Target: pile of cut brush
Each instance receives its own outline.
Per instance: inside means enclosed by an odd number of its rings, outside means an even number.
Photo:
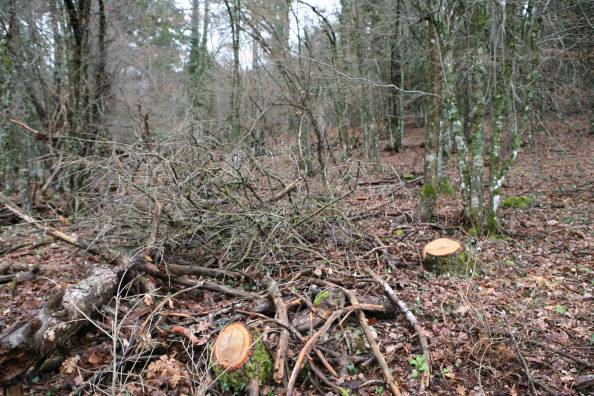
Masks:
[[[77,226],[95,233],[86,239],[58,229],[23,210],[8,197],[0,194],[0,202],[12,216],[37,228],[47,238],[67,243],[99,258],[84,279],[57,289],[35,316],[16,321],[0,334],[0,385],[12,390],[39,372],[62,372],[75,378],[69,385],[73,394],[100,392],[158,393],[170,391],[197,394],[248,391],[252,394],[284,390],[288,394],[308,386],[344,394],[370,386],[386,387],[395,395],[400,394],[399,384],[380,349],[375,330],[366,320],[392,318],[401,311],[410,324],[410,334],[419,338],[418,348],[426,369],[422,370],[421,388],[428,385],[430,358],[427,340],[414,315],[376,272],[354,274],[343,270],[325,256],[338,249],[387,255],[387,248],[352,225],[355,214],[347,213],[337,205],[356,190],[360,167],[341,169],[334,193],[313,195],[316,188],[296,170],[288,182],[271,164],[243,156],[241,161],[214,142],[211,147],[186,135],[151,146],[118,147],[112,156],[85,160],[88,183],[75,204],[80,205]],[[354,361],[369,366],[375,362],[381,370],[374,379],[349,376]],[[93,339],[92,352],[83,358],[77,352],[89,337]],[[344,327],[358,328],[346,338]]]
[[[55,238],[102,257],[106,265],[96,265],[84,279],[52,295],[36,317],[15,323],[3,332],[0,339],[0,381],[6,388],[18,388],[22,379],[39,371],[46,372],[59,368],[73,374],[81,358],[77,355],[67,358],[81,332],[99,332],[104,340],[105,363],[103,368],[85,375],[79,370],[71,391],[75,393],[104,391],[154,392],[177,388],[193,394],[204,394],[216,389],[254,394],[279,387],[289,395],[306,382],[319,389],[328,388],[343,394],[371,385],[386,384],[394,395],[400,394],[399,386],[381,351],[373,329],[368,323],[366,315],[379,319],[393,318],[398,312],[404,313],[418,339],[426,363],[430,361],[428,344],[415,317],[386,282],[368,267],[366,276],[343,276],[338,279],[332,276],[332,269],[307,268],[284,275],[282,285],[267,275],[259,280],[244,272],[197,265],[182,260],[178,263],[153,262],[150,247],[133,256],[108,248],[95,246],[86,241],[48,226],[25,213],[8,198],[0,194],[0,202],[17,216]],[[383,379],[347,380],[348,363],[361,360],[367,364],[375,361],[381,369]],[[358,356],[344,355],[339,329],[346,323],[354,322],[362,331],[350,340]],[[359,295],[357,289],[373,280],[383,289],[385,297]],[[427,386],[430,373],[425,369],[420,387]],[[146,384],[141,378],[154,379]]]

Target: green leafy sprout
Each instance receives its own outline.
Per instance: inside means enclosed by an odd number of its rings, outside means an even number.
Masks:
[[[416,355],[412,358],[410,358],[408,362],[411,367],[412,365],[413,369],[411,376],[413,378],[417,378],[421,372],[422,373],[428,372],[429,368],[424,356],[422,355]]]

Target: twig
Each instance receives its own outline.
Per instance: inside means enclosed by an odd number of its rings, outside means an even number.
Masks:
[[[308,356],[318,339],[326,333],[334,322],[341,316],[358,309],[365,310],[375,310],[378,306],[367,304],[360,304],[358,305],[354,305],[334,311],[319,330],[312,335],[301,350],[298,356],[290,376],[286,392],[286,396],[292,396],[297,378],[297,377],[303,366],[306,356]]]
[[[0,284],[8,283],[12,282],[13,284],[17,284],[34,279],[36,278],[39,273],[39,267],[34,267],[31,271],[21,272],[14,274],[0,275]]]
[[[371,349],[382,371],[387,384],[394,396],[400,396],[401,394],[398,384],[392,375],[392,374],[383,355],[380,350],[379,346],[372,333],[369,327],[367,320],[363,311],[359,310],[357,314],[358,321],[365,335]],[[340,286],[327,282],[328,286],[340,288],[347,297],[351,305],[358,305],[359,302],[355,294],[350,290]]]
[[[179,275],[202,275],[206,276],[215,277],[242,278],[243,274],[235,271],[229,271],[192,265],[185,265],[166,263],[166,270],[174,274]]]
[[[525,340],[527,343],[547,349],[564,357],[574,362],[594,370],[594,364],[582,359],[573,356],[561,350],[551,347],[544,343],[538,341],[530,340]]]
[[[328,379],[317,365],[316,366],[311,358],[309,360],[309,366],[316,376],[326,385],[330,387],[334,390],[338,392],[338,394],[341,394],[342,388],[334,384]]]
[[[44,141],[48,139],[48,135],[45,134],[33,128],[21,121],[10,117],[9,121],[34,134],[36,139],[37,140]]]
[[[130,259],[126,257],[119,252],[112,250],[108,248],[92,246],[89,242],[83,240],[64,233],[54,228],[44,224],[26,213],[7,197],[0,192],[0,202],[9,210],[20,218],[53,237],[93,254],[97,254],[110,263],[116,264],[121,267],[125,267],[130,263]]]
[[[151,222],[150,232],[146,242],[146,246],[144,252],[145,255],[150,257],[152,254],[155,247],[160,221],[162,206],[161,202],[155,201],[154,204],[154,210]]]
[[[414,314],[410,311],[406,305],[397,295],[390,285],[372,270],[366,266],[365,271],[377,282],[383,286],[384,292],[400,309],[405,315],[409,323],[413,328],[417,334],[424,358],[429,369],[423,373],[423,379],[421,382],[421,391],[425,389],[429,384],[431,372],[431,357],[428,342],[426,338],[424,329],[422,328]]]
[[[305,343],[306,341],[305,337],[294,327],[289,324],[285,323],[273,318],[271,318],[263,314],[255,312],[239,309],[234,309],[235,312],[240,313],[245,315],[257,317],[262,319],[265,321],[269,321],[277,324],[287,329],[296,337],[301,341]]]
[[[289,193],[292,192],[303,179],[304,178],[300,177],[299,178],[290,183],[282,190],[267,201],[267,203],[273,203],[279,200]]]
[[[178,277],[170,275],[160,270],[155,264],[149,263],[138,263],[136,268],[146,272],[158,278],[180,284],[187,287],[206,290],[213,291],[240,298],[258,299],[260,296],[254,293],[252,293],[239,289],[229,287],[207,280],[198,281],[185,277]]]
[[[334,377],[338,378],[339,376],[335,369],[333,368],[320,350],[316,348],[313,348],[313,350],[316,355],[322,364]]]
[[[503,317],[507,324],[509,336],[512,340],[515,349],[517,354],[517,356],[523,367],[524,372],[530,385],[532,394],[535,396],[539,395],[536,390],[535,383],[534,379],[531,373],[527,363],[524,357],[519,348],[518,344],[514,335],[504,315]]]

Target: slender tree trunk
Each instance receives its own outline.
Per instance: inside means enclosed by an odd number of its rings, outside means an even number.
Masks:
[[[229,0],[225,0],[225,4],[227,9],[231,27],[232,37],[232,48],[233,56],[232,79],[231,104],[231,124],[230,135],[231,141],[237,143],[240,137],[240,104],[241,100],[240,95],[240,65],[239,61],[240,39],[240,0],[232,0],[230,5]]]
[[[90,126],[91,134],[90,139],[84,142],[85,146],[84,157],[92,154],[97,138],[99,137],[104,118],[105,104],[106,97],[109,89],[109,83],[106,69],[107,59],[106,37],[107,31],[107,21],[105,9],[104,0],[97,0],[99,20],[97,30],[97,54],[94,58],[96,59],[94,78],[94,91],[93,100],[91,104],[91,121]]]
[[[396,13],[394,30],[394,34],[390,41],[390,75],[391,83],[397,87],[402,88],[403,79],[402,50],[403,45],[401,24],[401,5],[402,1],[398,0],[396,4]],[[404,127],[403,112],[403,96],[401,90],[392,89],[391,94],[391,110],[389,118],[389,128],[388,149],[392,151],[399,152],[402,147],[403,131]]]
[[[483,195],[483,157],[485,148],[484,127],[485,110],[486,106],[485,99],[485,81],[486,77],[485,62],[486,51],[484,33],[487,17],[486,4],[485,0],[475,2],[471,30],[474,41],[471,78],[470,95],[472,106],[472,119],[470,152],[471,160],[471,166],[469,174],[470,184],[469,202],[465,204],[468,218],[479,233],[482,233],[485,218],[484,214]]]
[[[424,183],[421,191],[420,214],[421,218],[428,220],[434,217],[435,206],[439,190],[439,160],[441,148],[440,143],[441,105],[442,77],[440,48],[435,21],[430,18],[428,29],[428,48],[430,48],[430,62],[431,66],[427,78],[431,83],[432,91],[429,123],[425,128],[424,157]]]

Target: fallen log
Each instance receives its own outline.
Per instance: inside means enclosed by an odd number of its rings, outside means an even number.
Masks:
[[[137,258],[131,258],[115,250],[95,246],[88,242],[62,232],[41,222],[27,214],[7,197],[0,192],[0,202],[15,215],[51,236],[91,253],[99,255],[110,264],[116,264],[112,267],[100,266],[93,268],[86,278],[61,290],[49,297],[47,302],[34,318],[18,322],[0,335],[0,365],[3,369],[0,373],[0,386],[14,382],[32,366],[41,367],[45,361],[51,360],[61,350],[67,349],[69,343],[78,330],[87,323],[95,311],[95,307],[107,304],[113,297],[122,274],[135,264]]]
[[[95,307],[108,303],[112,298],[117,287],[118,275],[113,268],[102,266],[92,269],[89,276],[77,283],[68,286],[63,290],[50,297],[47,302],[34,318],[18,323],[0,336],[0,366],[4,370],[0,370],[0,384],[7,384],[13,381],[26,372],[30,367],[42,365],[45,360],[51,359],[53,355],[63,349],[67,349],[72,338],[94,313]]]

